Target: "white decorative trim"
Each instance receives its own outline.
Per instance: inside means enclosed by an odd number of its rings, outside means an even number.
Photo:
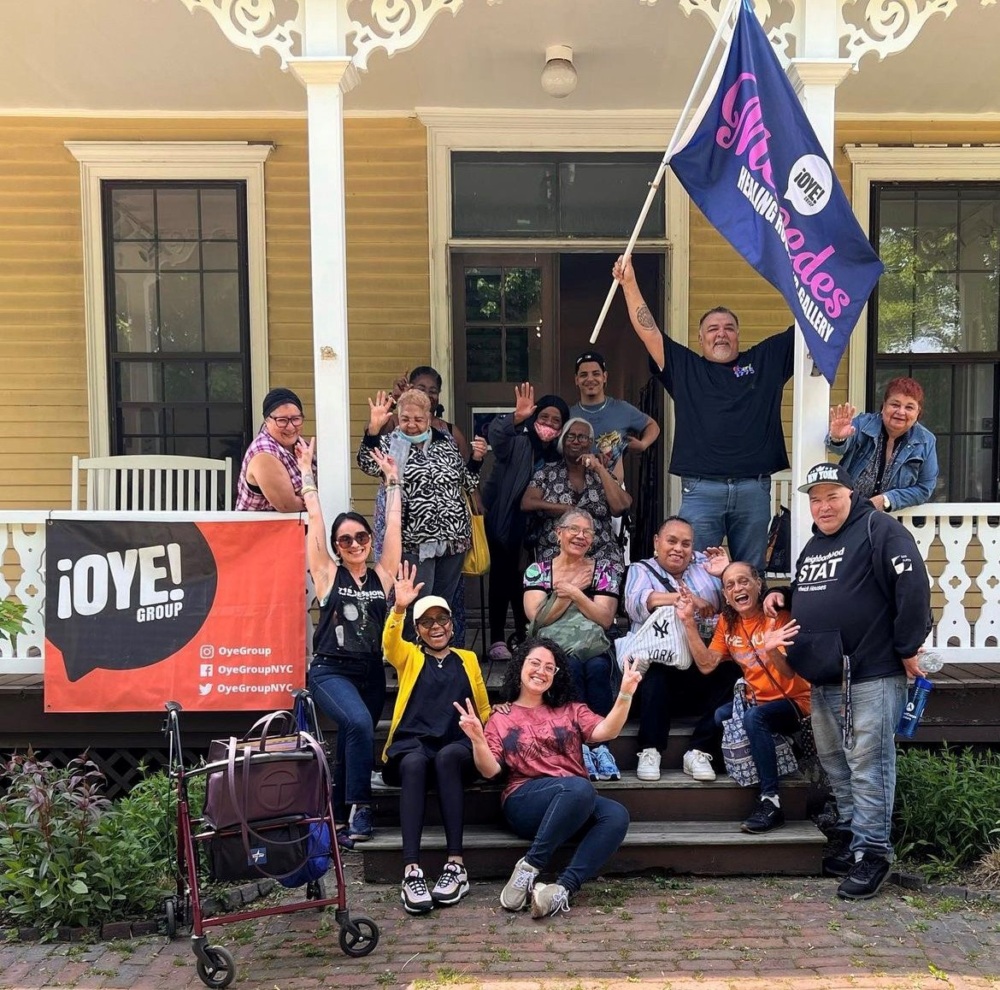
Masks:
[[[847,144],[843,149],[852,166],[852,208],[862,228],[870,234],[871,184],[878,181],[947,182],[1000,181],[1000,146],[962,147],[885,147]],[[865,408],[866,390],[868,321],[866,307],[851,338],[849,350],[849,401],[859,408]]]
[[[417,107],[417,116],[427,129],[431,364],[443,373],[446,394],[441,397],[446,407],[453,407],[454,399],[450,383],[454,380],[450,286],[451,212],[451,152],[456,151],[664,151],[677,121],[677,113],[636,111],[619,112],[492,110]],[[688,201],[676,178],[668,170],[666,185],[667,254],[665,289],[670,294],[663,309],[670,315],[668,330],[671,337],[687,344],[688,295]],[[539,242],[503,240],[504,249],[537,247]],[[665,467],[663,479],[665,492],[670,481]],[[672,505],[679,493],[671,492]],[[478,246],[487,247],[489,242],[481,241]]]
[[[354,47],[354,62],[359,70],[367,71],[369,58],[373,52],[383,50],[389,57],[413,47],[420,41],[437,15],[445,11],[456,15],[463,5],[464,0],[370,0],[364,21],[350,19],[347,34],[348,43]],[[360,8],[365,8],[365,4],[355,4]]]
[[[101,182],[105,180],[238,180],[246,182],[251,385],[253,407],[260,405],[268,387],[268,360],[264,201],[264,164],[274,145],[240,142],[67,142],[64,147],[80,162],[84,276],[85,323],[87,355],[90,456],[110,455],[106,323],[101,204]]]
[[[266,47],[276,52],[281,60],[282,70],[287,70],[290,59],[299,53],[295,49],[301,47],[304,30],[303,2],[297,0],[284,0],[295,3],[295,17],[282,21],[278,19],[274,0],[180,0],[192,14],[198,10],[207,12],[214,20],[225,36],[235,47],[250,51],[259,57]]]
[[[857,26],[843,21],[842,45],[848,57],[858,63],[867,54],[877,54],[880,60],[904,50],[914,41],[931,17],[938,15],[950,16],[957,5],[956,0],[868,0],[861,24]]]

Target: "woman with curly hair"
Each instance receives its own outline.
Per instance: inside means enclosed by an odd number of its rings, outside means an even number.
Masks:
[[[760,798],[757,808],[741,825],[741,831],[754,834],[766,832],[784,825],[785,819],[780,805],[778,772],[774,733],[792,733],[798,729],[801,717],[810,713],[810,685],[790,669],[784,658],[784,651],[798,632],[798,624],[783,610],[772,620],[763,611],[763,582],[756,569],[747,562],[732,562],[722,573],[722,587],[725,603],[711,643],[707,647],[701,639],[695,617],[695,602],[689,590],[683,588],[675,610],[684,627],[695,664],[702,673],[712,673],[723,661],[732,660],[738,664],[754,702],[746,711],[743,722],[760,780]],[[732,700],[715,712],[717,725],[732,717],[733,704]]]
[[[617,737],[625,723],[634,692],[642,678],[631,661],[625,662],[620,691],[611,710],[604,718],[574,699],[567,654],[551,640],[530,638],[520,645],[508,665],[500,697],[509,704],[496,708],[484,728],[471,700],[460,711],[459,725],[471,741],[477,770],[486,778],[494,778],[506,768],[509,776],[501,798],[504,816],[517,834],[532,841],[527,853],[517,863],[499,898],[503,908],[516,912],[530,905],[533,919],[569,910],[569,899],[589,879],[596,876],[621,843],[629,827],[629,814],[621,804],[598,795],[583,766],[582,744],[601,744]],[[540,872],[547,867],[558,849],[573,838],[578,842],[571,858],[554,884],[535,883]]]

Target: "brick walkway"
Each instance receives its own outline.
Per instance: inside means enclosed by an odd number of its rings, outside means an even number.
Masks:
[[[416,990],[621,990],[635,986],[660,990],[787,990],[1000,988],[1000,902],[966,902],[936,895],[913,894],[888,884],[876,901],[849,905],[833,897],[835,881],[815,879],[658,879],[647,877],[591,883],[577,898],[570,913],[535,923],[527,914],[513,916],[498,907],[498,883],[478,884],[460,906],[413,919],[404,914],[395,888],[363,885],[348,857],[349,905],[372,916],[381,927],[381,943],[367,959],[350,959],[340,952],[333,920],[307,912],[212,930],[215,938],[232,949],[238,964],[237,986],[246,990],[303,990],[322,987],[412,987]],[[201,987],[187,939],[150,938],[94,945],[10,944],[0,946],[0,988],[27,990],[44,987],[182,990]]]

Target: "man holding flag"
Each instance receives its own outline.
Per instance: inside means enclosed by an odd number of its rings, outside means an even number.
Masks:
[[[679,512],[694,528],[696,550],[719,545],[726,536],[731,559],[748,562],[762,572],[771,507],[771,474],[789,467],[781,419],[782,392],[793,371],[793,328],[772,336],[742,353],[739,348],[739,322],[735,314],[722,306],[707,312],[698,325],[701,356],[661,334],[638,288],[630,258],[620,257],[613,268],[613,276],[621,284],[633,327],[649,354],[659,380],[674,400],[675,430],[669,472],[681,477],[683,497]]]

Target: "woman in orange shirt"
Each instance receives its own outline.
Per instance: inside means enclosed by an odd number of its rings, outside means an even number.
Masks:
[[[753,565],[734,561],[723,571],[722,579],[725,602],[712,642],[706,647],[699,636],[692,597],[684,592],[675,609],[684,626],[695,663],[703,673],[709,673],[726,659],[738,663],[755,703],[747,709],[744,720],[751,751],[760,779],[760,800],[756,809],[740,826],[745,833],[763,833],[782,826],[786,822],[780,806],[778,771],[773,733],[790,734],[798,729],[800,718],[810,712],[810,685],[790,669],[784,659],[784,649],[796,635],[798,627],[786,611],[779,612],[776,618],[769,618],[763,612],[763,582]],[[716,710],[715,719],[718,724],[732,717],[732,702]]]

